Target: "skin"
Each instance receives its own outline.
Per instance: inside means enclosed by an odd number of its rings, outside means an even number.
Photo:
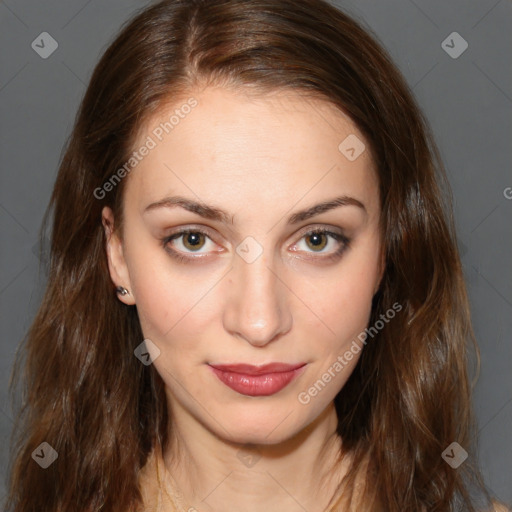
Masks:
[[[127,178],[124,207],[125,223],[122,241],[114,229],[116,220],[108,206],[102,210],[112,282],[131,291],[118,300],[136,305],[144,335],[159,348],[160,354],[153,363],[166,385],[168,404],[172,413],[171,448],[163,458],[184,495],[186,503],[199,510],[288,511],[323,511],[346,469],[346,462],[336,467],[335,458],[342,448],[333,401],[356,365],[360,352],[306,405],[297,400],[300,393],[308,390],[351,344],[368,324],[372,299],[379,286],[383,271],[382,246],[378,228],[380,209],[377,178],[369,150],[350,162],[337,148],[350,133],[365,141],[352,121],[329,103],[288,92],[263,96],[209,87],[191,94],[199,103],[137,166]],[[271,362],[308,363],[302,373],[278,394],[253,398],[233,391],[216,377],[206,363],[242,363],[258,365]],[[206,219],[179,206],[158,208],[144,213],[146,206],[168,196],[178,195],[227,210],[227,223]],[[207,228],[209,235],[195,252],[182,236],[167,245],[190,258],[187,264],[174,259],[160,240],[182,228]],[[338,207],[292,225],[286,222],[291,214],[342,195],[358,199],[366,209],[351,205]],[[343,242],[320,235],[320,249],[305,232],[322,227],[344,233],[351,241],[338,259],[328,259]],[[150,120],[141,130],[136,148],[182,102],[178,102]],[[263,253],[249,264],[235,249],[250,235]],[[255,453],[258,461],[249,468],[241,459],[242,454]]]

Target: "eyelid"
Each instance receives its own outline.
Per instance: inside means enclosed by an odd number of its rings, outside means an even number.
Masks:
[[[180,235],[192,232],[194,233],[199,232],[206,236],[216,243],[215,240],[217,237],[213,234],[213,230],[205,226],[201,225],[189,225],[177,228],[168,234],[163,237],[163,239],[170,239],[173,237],[178,238]]]
[[[300,238],[307,234],[314,232],[332,232],[336,234],[343,235],[344,237],[344,231],[342,228],[330,225],[322,224],[311,224],[306,226],[298,231],[294,236]]]

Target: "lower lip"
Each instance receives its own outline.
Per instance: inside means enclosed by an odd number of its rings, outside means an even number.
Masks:
[[[215,374],[224,384],[240,394],[251,396],[270,396],[282,390],[295,378],[304,370],[306,365],[291,371],[270,373],[261,375],[250,375],[220,370],[211,366],[210,367]]]

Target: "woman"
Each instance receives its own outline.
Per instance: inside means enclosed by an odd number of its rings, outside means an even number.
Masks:
[[[473,340],[466,293],[455,241],[449,201],[440,195],[448,187],[427,126],[402,77],[384,52],[356,22],[322,0],[166,0],[144,10],[125,27],[98,64],[84,98],[56,182],[48,213],[53,212],[50,274],[46,294],[27,338],[26,404],[20,415],[8,507],[17,512],[32,510],[133,511],[144,510],[417,511],[492,510],[492,505],[470,456],[475,451],[465,345]]]

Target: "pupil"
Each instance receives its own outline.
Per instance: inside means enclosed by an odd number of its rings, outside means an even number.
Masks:
[[[189,233],[187,238],[187,242],[192,246],[197,245],[200,243],[200,238],[199,234],[195,233]]]
[[[316,251],[317,249],[321,250],[325,247],[326,243],[326,238],[324,233],[314,233],[310,235],[309,235],[307,239],[308,240],[307,244],[313,249]]]
[[[312,234],[311,237],[313,241],[313,245],[321,245],[322,241],[321,237],[323,236],[320,234]]]

